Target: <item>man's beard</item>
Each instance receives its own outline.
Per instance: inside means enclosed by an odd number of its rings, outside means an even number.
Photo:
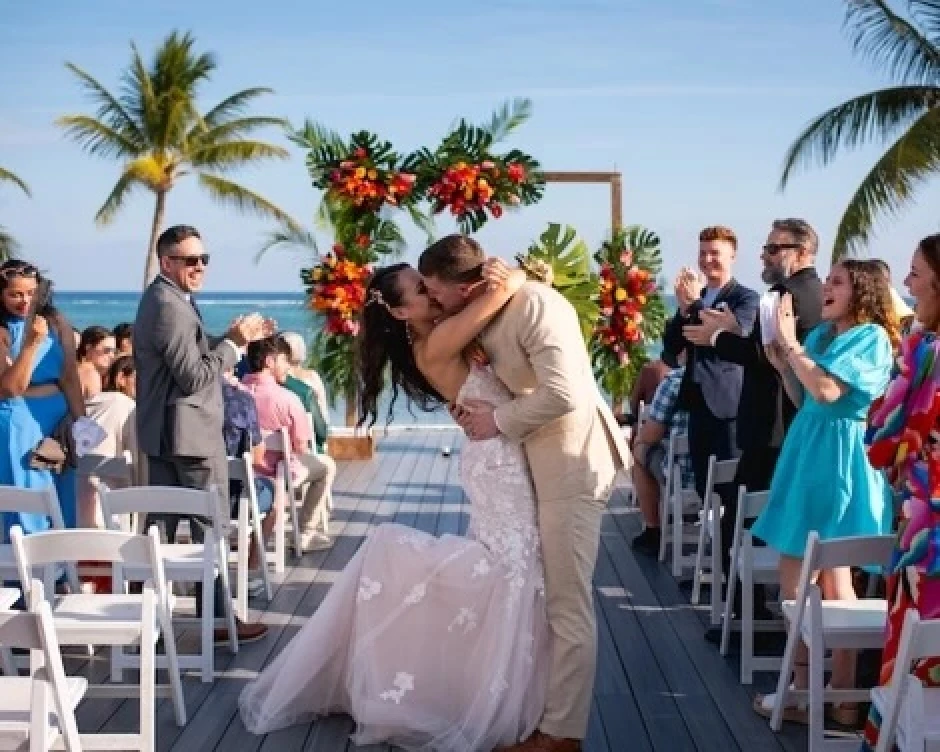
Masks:
[[[787,279],[789,275],[787,274],[785,268],[774,266],[772,267],[766,267],[762,270],[761,275],[762,281],[769,286],[772,286],[780,284]]]

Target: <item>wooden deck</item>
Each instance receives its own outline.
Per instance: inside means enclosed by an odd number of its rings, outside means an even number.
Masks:
[[[703,639],[706,613],[689,605],[687,594],[659,563],[632,554],[628,540],[641,528],[637,511],[626,507],[622,493],[616,493],[605,518],[595,581],[600,641],[598,672],[586,749],[590,752],[764,751],[806,749],[805,728],[789,726],[778,736],[751,709],[752,691],[738,684],[736,663],[722,659],[715,648]],[[318,605],[371,526],[392,520],[433,533],[462,532],[467,524],[467,504],[456,475],[461,437],[455,430],[423,429],[392,434],[380,440],[378,456],[372,461],[342,464],[334,491],[335,508],[332,526],[337,541],[331,550],[309,554],[293,564],[278,581],[274,599],[258,616],[272,628],[264,641],[244,646],[235,657],[222,648],[217,653],[217,681],[207,686],[191,675],[184,679],[189,721],[184,729],[177,728],[169,700],[159,701],[157,718],[158,749],[183,752],[217,750],[297,752],[329,752],[389,749],[384,746],[357,747],[346,739],[353,726],[348,718],[336,717],[262,737],[247,734],[237,713],[237,693],[291,638]],[[137,700],[90,700],[81,706],[78,719],[81,731],[129,731],[137,728]],[[88,669],[97,681],[106,672],[106,661],[97,658]],[[755,689],[769,690],[773,677],[763,674]],[[441,456],[444,445],[455,449],[449,459]]]

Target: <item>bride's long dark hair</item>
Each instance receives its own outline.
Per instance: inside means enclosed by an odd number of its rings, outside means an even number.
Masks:
[[[428,381],[417,367],[409,338],[406,322],[392,315],[390,308],[400,306],[403,302],[398,282],[399,273],[410,265],[399,263],[375,271],[368,285],[359,338],[358,365],[360,426],[366,423],[372,428],[378,417],[378,400],[384,388],[387,369],[391,382],[392,396],[389,405],[386,424],[391,423],[394,405],[401,389],[410,401],[424,411],[430,411],[446,401]]]

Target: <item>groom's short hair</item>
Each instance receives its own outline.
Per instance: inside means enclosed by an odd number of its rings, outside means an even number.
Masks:
[[[483,264],[486,256],[482,247],[475,239],[459,234],[454,234],[443,237],[432,244],[420,255],[418,265],[419,272],[423,275],[436,277],[446,282],[467,283],[476,281],[481,278]]]

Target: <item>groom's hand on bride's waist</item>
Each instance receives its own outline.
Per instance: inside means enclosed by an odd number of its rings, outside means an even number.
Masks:
[[[501,433],[496,423],[494,415],[494,406],[490,403],[483,400],[468,399],[461,404],[452,403],[449,408],[452,417],[462,427],[469,439],[474,440],[483,440],[495,438]]]

